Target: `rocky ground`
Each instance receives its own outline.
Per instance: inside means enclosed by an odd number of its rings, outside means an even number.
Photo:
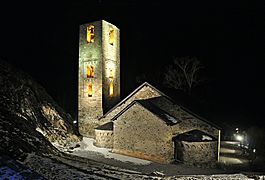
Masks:
[[[80,140],[76,134],[77,134],[73,128],[72,118],[63,111],[38,83],[35,82],[30,76],[0,59],[0,136],[0,153],[5,154],[14,159],[23,159],[26,153],[36,152],[41,154],[46,153],[57,153],[57,149],[50,143],[55,143],[66,147],[72,143]]]
[[[77,156],[67,155],[54,156],[54,155],[45,156],[41,156],[34,154],[29,154],[26,159],[22,162],[13,162],[10,168],[10,159],[6,164],[5,162],[6,166],[0,168],[0,177],[4,178],[7,174],[9,178],[22,179],[60,179],[64,180],[73,179],[126,179],[130,180],[145,179],[154,179],[159,180],[166,179],[170,180],[177,179],[183,180],[212,179],[218,180],[223,179],[232,179],[236,180],[247,179],[254,179],[242,174],[232,174],[198,175],[183,175],[179,174],[172,176],[165,175],[162,173],[155,171],[151,173],[144,173],[123,168],[108,165],[91,160],[86,158],[82,158]],[[14,168],[14,163],[16,167],[20,164],[21,168]],[[259,178],[259,176],[255,176],[255,177]],[[9,170],[6,168],[9,167]]]

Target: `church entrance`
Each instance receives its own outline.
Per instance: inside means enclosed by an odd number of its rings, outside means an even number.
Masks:
[[[177,137],[173,137],[172,142],[173,140],[173,146],[174,150],[173,148],[174,156],[174,162],[181,162],[181,153],[182,155],[181,150],[181,143],[178,139]]]

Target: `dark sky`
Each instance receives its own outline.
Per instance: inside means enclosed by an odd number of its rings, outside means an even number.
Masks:
[[[244,125],[264,125],[265,121],[265,90],[264,21],[264,3],[249,3],[241,1],[226,2],[199,1],[189,1],[173,3],[169,1],[122,1],[92,1],[85,1],[50,4],[37,2],[33,3],[18,3],[12,2],[1,5],[0,18],[1,22],[0,31],[0,43],[1,47],[0,56],[11,63],[27,72],[42,85],[44,86],[54,99],[65,106],[66,110],[72,114],[76,114],[77,102],[77,77],[78,55],[78,33],[80,24],[103,19],[116,25],[121,31],[121,88],[123,97],[132,91],[136,86],[135,77],[143,73],[152,73],[164,70],[165,66],[171,62],[173,56],[196,56],[205,66],[211,82],[211,91],[207,97],[216,112],[216,119],[232,122],[244,122]]]

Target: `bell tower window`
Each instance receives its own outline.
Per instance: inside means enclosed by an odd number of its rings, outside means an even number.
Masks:
[[[114,30],[112,29],[110,29],[109,34],[109,43],[110,45],[114,45]]]
[[[92,97],[92,84],[91,81],[88,85],[88,97]]]
[[[88,66],[87,67],[87,74],[86,72],[87,78],[93,78],[94,76],[94,66],[90,65]]]
[[[94,41],[94,26],[93,25],[89,25],[87,28],[87,35],[86,40],[87,38],[87,43],[93,43]]]
[[[113,82],[110,82],[109,87],[109,96],[113,96],[114,92],[113,87]]]

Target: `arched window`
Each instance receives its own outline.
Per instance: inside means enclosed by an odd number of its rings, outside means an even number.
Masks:
[[[109,43],[110,45],[114,45],[114,30],[112,29],[110,29],[109,34]]]
[[[87,78],[93,78],[94,76],[94,66],[90,65],[88,65],[87,68],[87,74],[86,72]]]
[[[92,84],[91,81],[88,85],[88,97],[92,97]]]
[[[93,43],[94,41],[94,26],[93,25],[89,25],[87,28],[87,35],[86,40],[87,38],[87,43]]]

